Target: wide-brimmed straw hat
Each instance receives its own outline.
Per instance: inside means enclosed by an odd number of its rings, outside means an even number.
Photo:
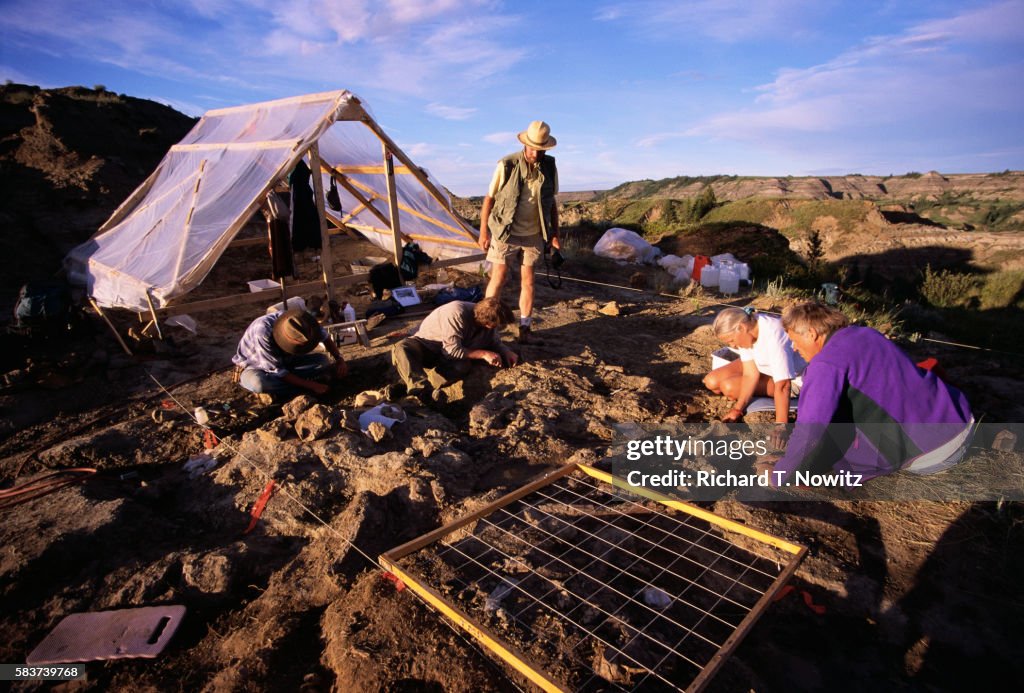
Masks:
[[[299,355],[308,353],[314,349],[321,340],[320,328],[315,318],[308,313],[300,309],[292,309],[281,314],[275,322],[273,329],[273,337],[277,345],[288,354]]]
[[[519,141],[528,147],[539,150],[546,150],[555,147],[557,143],[556,139],[550,135],[550,127],[545,121],[532,121],[526,130],[518,134]]]

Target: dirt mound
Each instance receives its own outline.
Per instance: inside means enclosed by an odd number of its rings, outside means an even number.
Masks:
[[[497,371],[481,366],[464,382],[463,398],[436,408],[409,407],[407,420],[379,442],[345,427],[361,387],[381,382],[389,340],[378,340],[371,350],[348,346],[354,382],[320,410],[309,400],[282,409],[261,409],[239,392],[224,372],[192,379],[171,392],[188,408],[203,404],[223,439],[213,451],[218,467],[192,477],[182,464],[201,449],[199,432],[184,419],[153,420],[162,392],[127,403],[116,387],[104,392],[97,383],[135,384],[135,368],[89,367],[82,381],[49,394],[48,406],[71,400],[76,388],[93,393],[93,413],[38,419],[0,443],[0,467],[8,477],[31,450],[43,447],[24,469],[23,478],[47,469],[91,464],[101,469],[91,480],[9,510],[0,524],[0,622],[6,633],[0,659],[18,662],[68,613],[164,603],[184,603],[190,612],[170,648],[157,661],[121,661],[91,667],[83,690],[500,690],[524,683],[507,669],[491,661],[408,593],[383,580],[373,561],[379,553],[480,507],[543,472],[571,460],[592,461],[603,453],[621,423],[706,421],[722,414],[728,405],[699,386],[715,342],[708,327],[715,314],[692,303],[599,287],[553,290],[538,284],[538,331],[544,343],[525,347],[523,365]],[[773,606],[714,681],[719,690],[836,686],[954,682],[964,652],[988,680],[1020,674],[1012,656],[1020,609],[1011,602],[1023,539],[1011,511],[964,504],[787,503],[758,505],[722,500],[709,507],[724,515],[812,546],[794,584],[827,609],[822,617],[794,596]],[[987,382],[974,389],[969,364],[938,354],[978,407],[1013,419],[1024,414],[1011,400],[1013,387],[997,397]],[[162,378],[188,376],[180,369],[228,358],[223,347],[236,323],[221,335],[193,341],[197,353],[174,365],[151,361],[145,367]],[[300,438],[295,426],[308,411],[331,424],[311,441]],[[277,488],[252,532],[244,535],[253,505],[272,479]],[[0,393],[3,411],[45,403],[23,391]],[[965,537],[972,543],[970,564],[986,568],[961,575],[955,568]],[[826,629],[842,640],[842,648],[809,645],[808,634]],[[631,267],[601,279],[625,283]],[[999,377],[1019,377],[1019,367],[1005,365]],[[969,596],[979,583],[993,600]],[[618,311],[599,312],[611,300]]]
[[[53,275],[68,249],[88,238],[138,184],[150,174],[169,147],[179,141],[196,121],[164,105],[102,90],[73,87],[50,89],[14,84],[0,85],[0,182],[6,198],[0,220],[5,229],[0,249],[10,269],[0,281],[0,288],[5,300],[14,300],[7,295],[27,280]]]

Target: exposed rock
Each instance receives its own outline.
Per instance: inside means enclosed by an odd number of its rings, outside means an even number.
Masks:
[[[371,439],[378,443],[385,439],[390,433],[389,429],[383,424],[377,421],[372,421],[367,428],[367,433]]]
[[[199,556],[188,556],[182,560],[182,581],[185,586],[193,588],[204,594],[219,595],[230,592],[232,583],[233,567],[228,557],[219,553],[212,553]]]
[[[355,398],[354,402],[354,406],[358,408],[365,407],[372,407],[383,401],[382,393],[375,390],[368,390],[358,394]]]
[[[295,421],[299,418],[301,414],[317,404],[317,400],[309,395],[303,394],[294,398],[282,407],[282,413],[285,419],[289,421]]]
[[[317,404],[301,413],[295,423],[295,430],[300,439],[307,441],[312,441],[326,436],[336,424],[338,417],[332,409],[324,405]]]

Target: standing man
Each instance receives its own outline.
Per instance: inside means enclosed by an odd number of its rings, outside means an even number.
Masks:
[[[517,137],[524,146],[522,151],[508,155],[499,161],[481,208],[481,223],[478,243],[492,265],[492,273],[486,292],[486,298],[499,297],[508,273],[508,263],[522,250],[519,342],[528,343],[530,338],[534,293],[534,266],[549,243],[556,250],[560,249],[556,195],[558,191],[557,169],[554,158],[546,155],[546,151],[556,146],[556,139],[550,135],[550,126],[542,121],[534,121]]]

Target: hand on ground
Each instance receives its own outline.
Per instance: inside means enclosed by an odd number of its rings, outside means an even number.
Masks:
[[[737,409],[731,409],[727,414],[722,417],[722,421],[726,423],[733,423],[742,420],[743,416],[743,412]]]

